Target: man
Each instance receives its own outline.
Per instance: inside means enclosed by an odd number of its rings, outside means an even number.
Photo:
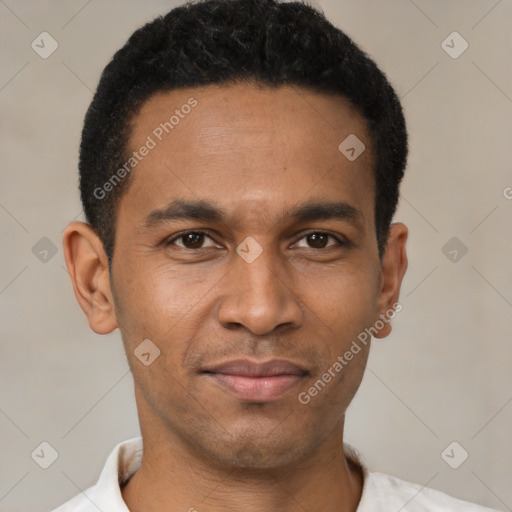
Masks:
[[[407,136],[401,106],[385,76],[353,42],[314,9],[298,3],[279,3],[274,0],[208,0],[180,7],[136,31],[105,69],[85,120],[80,155],[80,190],[88,223],[70,223],[64,234],[65,257],[77,298],[94,332],[104,335],[119,327],[133,376],[142,437],[119,444],[109,458],[97,484],[56,510],[60,511],[148,512],[215,511],[482,511],[486,509],[386,475],[370,472],[358,452],[342,441],[345,413],[361,382],[372,338],[383,338],[391,332],[390,321],[399,309],[400,286],[407,266],[405,224],[392,223],[407,157]]]

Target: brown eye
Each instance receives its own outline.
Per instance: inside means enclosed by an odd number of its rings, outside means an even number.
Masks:
[[[327,233],[321,232],[311,232],[304,235],[297,243],[302,248],[324,249],[336,245],[340,246],[345,245],[341,241],[334,236]],[[306,245],[300,245],[303,240],[306,242]],[[334,243],[328,241],[330,240],[334,241]]]
[[[170,246],[175,245],[183,248],[192,250],[197,249],[201,249],[207,247],[212,247],[216,245],[215,243],[208,234],[200,231],[190,231],[177,236],[167,241],[165,245]],[[208,239],[210,241],[210,245],[203,246]]]
[[[312,233],[308,235],[307,234],[306,238],[309,245],[314,248],[325,248],[327,244],[329,236],[325,234],[321,233]]]
[[[184,235],[180,238],[183,240],[183,244],[186,248],[195,249],[199,248],[203,245],[205,235],[202,233],[190,233],[185,235]]]

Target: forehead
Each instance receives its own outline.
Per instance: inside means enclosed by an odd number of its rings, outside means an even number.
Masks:
[[[160,131],[165,144],[172,144],[174,139],[190,138],[190,142],[205,142],[205,147],[196,149],[219,151],[224,142],[228,148],[234,135],[241,136],[235,143],[241,143],[245,134],[244,144],[264,145],[266,150],[273,146],[277,149],[278,143],[292,143],[308,138],[320,149],[325,149],[334,142],[334,149],[338,148],[337,140],[352,130],[362,137],[367,137],[366,123],[349,101],[343,97],[317,93],[297,86],[262,87],[246,83],[233,84],[181,89],[153,94],[142,106],[132,122],[131,143],[137,145],[137,141],[142,140],[151,132],[158,140]],[[162,125],[166,123],[173,125],[168,133]],[[325,138],[325,147],[319,147],[320,138]],[[215,144],[208,144],[210,137],[215,137]],[[304,120],[301,124],[289,124],[299,119]],[[279,133],[279,140],[274,138]],[[308,149],[313,144],[303,147]]]
[[[130,186],[121,201],[121,208],[129,208],[141,215],[170,203],[174,199],[201,199],[216,203],[241,217],[255,209],[266,215],[297,203],[309,196],[358,204],[365,217],[373,211],[373,158],[372,146],[365,121],[346,99],[340,97],[316,93],[297,87],[262,88],[247,84],[184,89],[155,94],[142,107],[133,120],[128,155],[145,146],[152,146],[134,168]],[[367,147],[356,160],[350,161],[338,148],[347,137],[355,135]]]

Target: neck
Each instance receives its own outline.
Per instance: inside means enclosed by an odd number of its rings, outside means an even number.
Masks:
[[[347,462],[343,448],[343,419],[338,425],[313,453],[286,466],[262,469],[234,467],[227,467],[198,453],[179,438],[163,431],[146,436],[143,428],[144,451],[140,468],[122,490],[122,496],[131,512],[176,512],[229,511],[266,512],[270,510],[279,510],[283,512],[336,510],[340,512],[355,512],[361,496],[363,480],[361,474]]]

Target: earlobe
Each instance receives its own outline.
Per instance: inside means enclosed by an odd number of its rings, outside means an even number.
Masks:
[[[90,225],[82,222],[74,222],[66,227],[63,237],[63,245],[67,269],[71,279],[75,294],[80,306],[86,315],[91,329],[98,334],[108,334],[118,327],[117,323],[112,294],[110,286],[108,260],[100,238]]]
[[[408,228],[402,223],[395,223],[390,226],[387,244],[382,258],[380,291],[378,301],[378,309],[379,317],[376,321],[380,320],[378,325],[385,324],[374,337],[379,338],[383,338],[389,335],[392,329],[390,320],[395,314],[394,312],[398,310],[396,306],[399,302],[400,291],[403,278],[407,269],[408,262],[406,251],[406,245],[408,234]]]

